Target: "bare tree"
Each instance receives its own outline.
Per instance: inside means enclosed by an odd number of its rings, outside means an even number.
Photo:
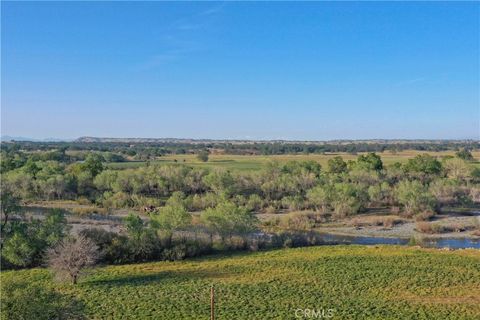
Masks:
[[[67,238],[62,241],[54,248],[50,249],[47,253],[49,267],[51,268],[59,279],[67,279],[71,280],[73,284],[76,284],[84,269],[94,265],[98,258],[98,248],[92,240],[81,235],[79,235],[75,238]]]

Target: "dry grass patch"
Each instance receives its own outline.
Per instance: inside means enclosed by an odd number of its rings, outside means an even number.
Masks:
[[[390,228],[403,223],[407,220],[398,216],[390,215],[384,216],[372,216],[356,217],[352,219],[348,222],[348,225],[356,227],[381,226],[386,228]]]

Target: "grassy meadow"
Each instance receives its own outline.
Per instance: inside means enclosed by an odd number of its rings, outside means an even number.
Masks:
[[[168,155],[164,156],[157,160],[150,161],[150,163],[169,164],[185,164],[191,166],[208,168],[219,167],[231,170],[249,171],[262,169],[268,161],[277,161],[281,163],[294,160],[301,161],[311,160],[319,162],[324,168],[327,164],[328,160],[336,156],[341,156],[345,161],[350,160],[355,160],[363,152],[356,155],[347,153],[327,153],[323,154],[297,154],[275,155],[238,155],[216,154],[210,154],[208,162],[202,162],[197,159],[196,155],[192,154]],[[387,165],[397,162],[403,163],[419,154],[423,154],[427,153],[433,156],[439,157],[448,156],[454,156],[455,152],[451,151],[437,152],[424,152],[412,150],[407,150],[394,153],[387,151],[382,153],[378,153],[381,157],[384,164]],[[109,163],[108,168],[116,169],[135,168],[146,165],[146,161],[132,161],[128,162]],[[472,152],[476,160],[480,159],[480,151]]]
[[[209,319],[209,290],[212,283],[216,289],[216,319],[294,319],[296,309],[333,309],[333,319],[480,319],[480,252],[476,250],[444,251],[409,247],[387,246],[353,246],[325,246],[207,257],[177,262],[160,262],[115,266],[101,267],[85,278],[76,286],[53,282],[48,270],[42,269],[2,272],[2,303],[19,295],[5,292],[5,287],[12,283],[26,282],[56,291],[78,301],[87,317],[93,319]],[[32,296],[32,304],[41,298]]]

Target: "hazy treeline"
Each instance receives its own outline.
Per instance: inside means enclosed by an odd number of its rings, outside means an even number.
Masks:
[[[43,151],[60,150],[64,155],[66,151],[94,151],[111,153],[119,157],[116,161],[120,161],[126,157],[134,157],[140,160],[148,159],[170,154],[178,154],[197,153],[201,150],[212,149],[228,154],[239,155],[251,154],[272,155],[308,153],[343,152],[353,153],[362,152],[380,152],[387,151],[398,152],[404,150],[435,151],[458,150],[465,148],[470,150],[480,148],[480,143],[473,141],[460,142],[456,141],[425,142],[379,143],[353,142],[316,144],[284,142],[224,143],[215,143],[141,142],[130,143],[124,142],[76,142],[24,142],[2,143],[1,148],[5,155],[19,150],[28,151]],[[70,156],[72,161],[77,160],[83,156],[82,155]]]

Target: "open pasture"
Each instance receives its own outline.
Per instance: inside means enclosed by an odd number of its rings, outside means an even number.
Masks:
[[[260,170],[267,163],[271,161],[278,161],[282,163],[289,161],[304,161],[311,160],[319,162],[324,168],[327,164],[328,160],[336,156],[341,156],[345,161],[350,160],[355,160],[361,153],[356,154],[342,153],[327,153],[323,154],[298,154],[276,155],[239,155],[217,154],[210,154],[208,162],[202,162],[197,159],[196,155],[192,154],[167,155],[155,160],[150,161],[151,164],[157,163],[162,164],[185,164],[191,166],[208,168],[217,167],[233,170],[247,171],[254,170]],[[387,165],[397,162],[403,163],[419,154],[427,153],[433,156],[439,157],[448,156],[454,156],[455,152],[451,151],[433,152],[424,152],[412,150],[407,150],[394,153],[387,151],[378,153],[381,157],[384,164]],[[132,161],[130,162],[109,163],[108,167],[114,169],[134,168],[146,165],[146,161]],[[480,159],[480,151],[471,152],[476,160]]]

